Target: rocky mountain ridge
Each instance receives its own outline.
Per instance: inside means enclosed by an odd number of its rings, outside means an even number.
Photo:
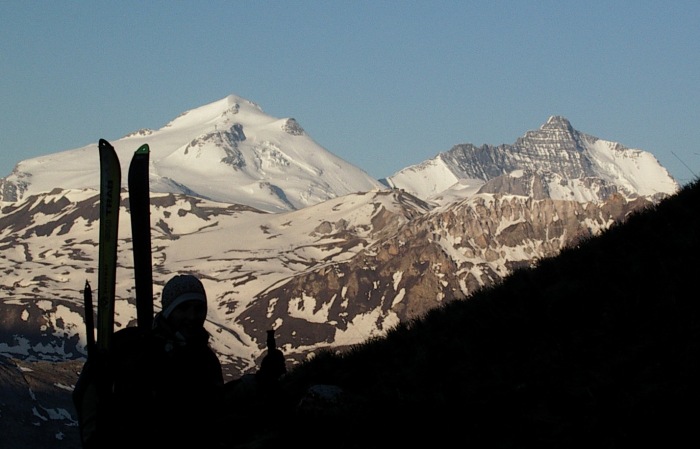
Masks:
[[[460,144],[420,164],[401,170],[384,181],[390,186],[403,189],[419,197],[443,204],[461,194],[451,195],[449,190],[489,193],[507,192],[534,197],[584,201],[604,200],[613,193],[619,193],[628,198],[658,195],[658,199],[678,191],[678,184],[650,153],[628,148],[616,142],[607,141],[575,130],[566,118],[552,115],[538,130],[529,131],[512,145],[484,145],[477,147],[471,144]]]

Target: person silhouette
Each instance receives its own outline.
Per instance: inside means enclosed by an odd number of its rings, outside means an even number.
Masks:
[[[152,329],[143,330],[137,327],[128,327],[115,333],[110,351],[101,375],[109,381],[108,397],[97,397],[104,405],[99,409],[103,415],[96,432],[82,432],[83,448],[122,448],[137,443],[152,447],[183,448],[214,446],[217,439],[216,422],[223,407],[223,377],[221,364],[208,343],[210,337],[204,326],[207,313],[207,297],[202,282],[193,275],[183,274],[172,277],[164,286],[161,298],[162,310],[154,317]]]

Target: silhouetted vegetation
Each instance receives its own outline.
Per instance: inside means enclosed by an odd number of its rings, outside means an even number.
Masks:
[[[672,197],[630,217],[625,222],[537,264],[534,268],[517,270],[497,286],[479,291],[466,300],[449,303],[418,320],[401,324],[384,338],[377,338],[339,354],[326,352],[290,371],[282,380],[284,396],[254,412],[260,415],[259,424],[240,427],[233,421],[229,447],[320,447],[335,448],[438,447],[449,442],[465,447],[514,448],[624,448],[659,444],[665,447],[684,447],[696,440],[700,346],[700,311],[697,286],[700,246],[700,186],[697,180]],[[302,410],[297,405],[308,387],[319,383],[340,386],[345,393],[338,402],[316,411]],[[264,415],[278,418],[266,421]]]

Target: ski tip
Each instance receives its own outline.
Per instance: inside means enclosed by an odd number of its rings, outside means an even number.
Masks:
[[[107,140],[103,139],[99,139],[99,148],[111,148],[112,146]]]
[[[136,150],[135,154],[148,154],[149,152],[149,145],[147,144],[143,144]]]

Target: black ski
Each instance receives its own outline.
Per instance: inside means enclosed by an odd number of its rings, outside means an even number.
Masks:
[[[84,298],[87,339],[88,360],[84,365],[73,392],[73,399],[78,415],[79,428],[83,447],[88,448],[106,447],[110,440],[108,429],[111,418],[111,374],[110,352],[114,330],[114,316],[119,213],[121,184],[121,169],[117,155],[111,144],[103,139],[99,140],[100,172],[99,213],[98,293],[97,304],[97,325],[94,324],[92,290],[88,282],[85,283]],[[94,333],[96,327],[97,333],[96,339]]]
[[[96,343],[99,351],[106,354],[109,350],[114,329],[114,315],[118,234],[121,181],[121,169],[118,157],[112,145],[104,139],[100,139],[99,143],[100,165],[100,204],[98,282],[97,338]]]
[[[137,320],[138,327],[144,329],[151,329],[153,318],[152,258],[151,247],[149,176],[149,146],[145,144],[136,150],[130,163],[128,177],[128,187],[132,237],[132,248],[135,277]]]

